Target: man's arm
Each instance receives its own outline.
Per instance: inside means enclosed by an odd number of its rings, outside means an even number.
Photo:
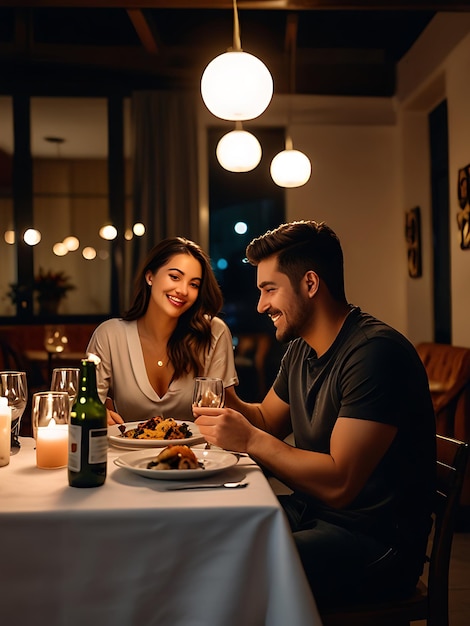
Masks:
[[[264,399],[261,403],[247,403],[240,399],[236,394],[234,386],[225,389],[225,406],[241,413],[252,425],[273,435],[280,438],[284,438],[291,433],[291,429],[289,405],[282,401],[271,388]]]
[[[300,449],[283,442],[284,430],[279,438],[273,435],[282,423],[282,408],[288,413],[289,407],[271,390],[265,400],[260,405],[260,414],[273,434],[246,419],[241,413],[229,408],[218,409],[194,408],[197,424],[203,436],[211,443],[229,450],[247,452],[264,467],[292,489],[301,491],[314,497],[335,508],[342,508],[349,505],[358,495],[392,443],[397,431],[397,427],[367,420],[339,417],[332,431],[329,454]],[[281,409],[279,413],[267,414],[267,408],[273,406]]]
[[[315,497],[335,508],[342,508],[350,504],[358,495],[392,443],[397,431],[397,427],[367,420],[340,417],[336,422],[331,435],[329,454],[309,451],[296,448],[274,439],[259,430],[254,429],[250,432],[246,442],[246,451],[278,478],[294,490],[298,490]]]

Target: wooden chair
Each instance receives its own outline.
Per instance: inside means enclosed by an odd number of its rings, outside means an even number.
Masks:
[[[324,610],[321,615],[324,626],[407,626],[412,622],[418,620],[426,620],[427,626],[448,626],[448,584],[450,560],[455,521],[469,452],[467,443],[454,439],[437,435],[437,487],[435,504],[433,513],[434,525],[429,544],[429,551],[426,582],[421,578],[412,597],[406,600],[394,601],[383,603],[354,605]]]

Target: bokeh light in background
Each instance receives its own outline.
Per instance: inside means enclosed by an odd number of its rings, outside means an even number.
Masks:
[[[247,226],[246,222],[237,222],[234,227],[234,230],[236,233],[241,235],[246,233],[248,229],[248,224]]]
[[[92,247],[88,246],[83,249],[82,254],[83,257],[88,260],[93,260],[96,256],[97,255],[96,250]]]
[[[41,240],[41,234],[38,230],[30,228],[26,230],[23,236],[24,242],[28,245],[33,246],[38,244]]]
[[[146,230],[144,224],[139,222],[138,222],[134,224],[133,229],[134,234],[139,237],[144,235]]]
[[[65,256],[69,251],[65,244],[63,242],[59,242],[53,245],[53,253],[57,256]]]
[[[76,251],[79,247],[80,243],[78,238],[74,236],[67,236],[63,241],[63,243],[66,247],[68,251]]]
[[[117,231],[116,227],[111,224],[105,224],[99,231],[99,233],[100,237],[104,239],[109,241],[115,239],[117,236]]]
[[[13,230],[6,230],[4,234],[4,239],[7,244],[14,244],[16,240],[15,233],[15,231]]]

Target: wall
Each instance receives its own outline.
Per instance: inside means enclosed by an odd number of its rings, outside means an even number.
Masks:
[[[407,334],[416,342],[433,340],[432,309],[432,266],[433,260],[429,179],[429,150],[427,132],[427,114],[446,97],[448,108],[449,157],[449,216],[451,267],[452,344],[470,347],[470,326],[468,322],[470,306],[470,250],[461,250],[456,216],[459,209],[457,198],[457,170],[470,162],[470,117],[468,113],[470,98],[470,14],[440,14],[431,23],[422,36],[399,65],[398,124],[401,142],[400,155],[402,170],[400,174],[403,182],[403,205],[409,208],[417,205],[421,206],[423,225],[423,278],[414,280],[407,278],[406,299]]]
[[[296,146],[310,155],[313,169],[312,178],[306,185],[288,193],[287,219],[313,219],[327,222],[341,238],[345,260],[345,281],[348,300],[405,332],[404,290],[405,252],[403,218],[399,211],[399,184],[397,168],[397,141],[395,128],[391,126],[377,126],[322,125],[291,129],[294,135],[300,138]]]

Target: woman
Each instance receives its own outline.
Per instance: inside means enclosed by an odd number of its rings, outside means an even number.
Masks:
[[[194,420],[191,408],[194,376],[222,377],[225,388],[238,384],[234,361],[231,333],[225,323],[217,316],[223,305],[222,293],[214,275],[208,257],[197,244],[182,237],[164,239],[151,250],[136,277],[133,300],[129,309],[122,319],[111,319],[97,326],[86,350],[102,358],[98,370],[98,391],[102,400],[112,399],[113,411],[108,407],[108,424],[145,420],[157,415],[183,420]]]

